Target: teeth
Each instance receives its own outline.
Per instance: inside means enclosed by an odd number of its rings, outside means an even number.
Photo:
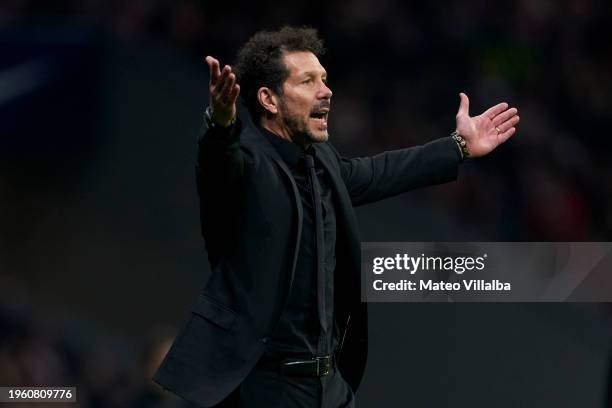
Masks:
[[[317,111],[312,113],[311,116],[317,118],[327,117],[327,116],[329,113],[329,109],[323,109],[319,111]]]

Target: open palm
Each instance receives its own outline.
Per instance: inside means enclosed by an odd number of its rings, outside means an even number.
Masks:
[[[507,103],[500,103],[488,109],[480,115],[472,117],[469,116],[469,99],[464,93],[460,93],[460,104],[456,119],[456,130],[466,141],[471,157],[478,157],[486,155],[513,135],[516,130],[515,126],[519,121],[518,112],[516,108],[509,108]]]

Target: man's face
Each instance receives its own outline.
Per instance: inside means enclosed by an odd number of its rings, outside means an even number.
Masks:
[[[326,72],[315,55],[310,52],[289,52],[284,55],[283,60],[289,71],[289,76],[283,84],[283,93],[280,97],[279,112],[279,120],[281,125],[295,143],[306,144],[327,141],[328,136],[327,124],[332,93],[326,84],[327,80]]]

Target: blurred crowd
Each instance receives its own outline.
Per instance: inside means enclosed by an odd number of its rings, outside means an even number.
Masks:
[[[45,24],[72,24],[103,30],[129,43],[156,42],[199,58],[211,53],[230,63],[240,44],[260,28],[275,28],[283,24],[311,24],[319,29],[330,51],[324,60],[335,96],[331,119],[333,141],[350,153],[363,154],[423,142],[450,132],[460,90],[472,97],[472,113],[478,113],[502,99],[518,107],[522,120],[515,141],[474,169],[468,166],[469,180],[455,188],[430,193],[433,204],[468,225],[479,222],[481,239],[510,240],[607,240],[612,232],[612,189],[603,181],[612,178],[612,167],[607,157],[612,144],[608,135],[612,102],[612,59],[607,44],[611,14],[609,2],[592,0],[521,0],[514,2],[456,1],[444,2],[400,2],[389,0],[261,2],[238,4],[231,2],[144,0],[126,2],[97,0],[44,2],[29,0],[5,0],[0,12],[0,25],[9,27],[26,23]]]
[[[79,408],[181,408],[187,405],[172,394],[164,391],[150,380],[169,348],[174,337],[174,330],[166,327],[154,328],[138,343],[110,333],[99,326],[75,316],[62,314],[60,308],[53,312],[51,307],[43,310],[35,308],[25,292],[7,280],[0,280],[3,286],[0,290],[0,386],[16,386],[75,387]],[[57,408],[64,406],[58,403],[48,403]],[[25,403],[15,403],[17,408]],[[75,405],[66,403],[67,408]]]

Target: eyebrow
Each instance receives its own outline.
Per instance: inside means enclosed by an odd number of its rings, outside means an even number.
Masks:
[[[301,76],[316,76],[318,75],[320,71],[306,71],[308,72],[304,72]],[[323,70],[321,76],[323,77],[327,77],[327,72]]]

